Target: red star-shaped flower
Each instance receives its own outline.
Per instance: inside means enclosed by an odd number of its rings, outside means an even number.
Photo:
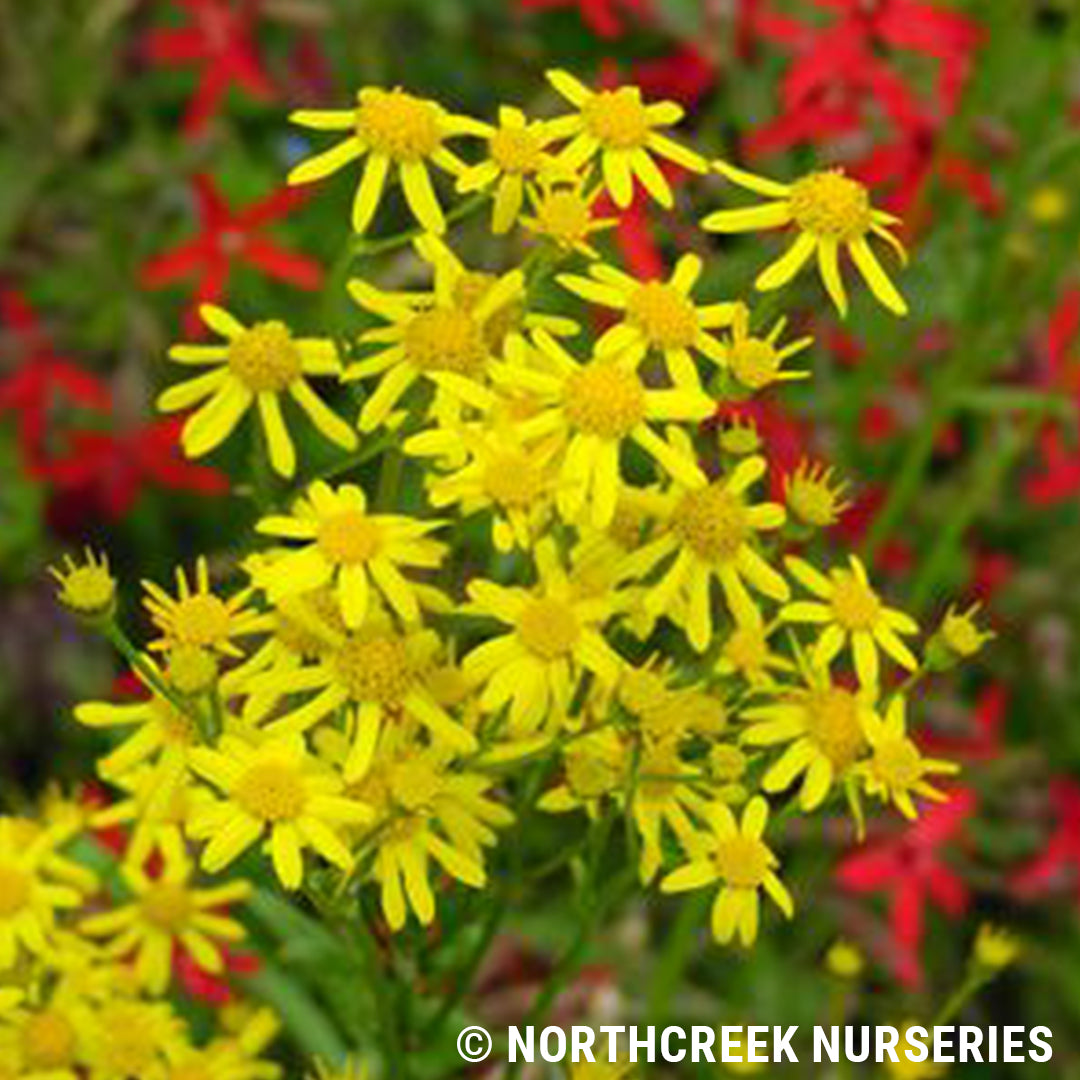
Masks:
[[[218,302],[224,294],[230,273],[236,263],[244,262],[269,276],[306,289],[318,289],[325,278],[321,266],[310,258],[282,247],[261,232],[271,222],[285,217],[306,195],[298,189],[284,187],[237,211],[229,206],[210,177],[201,174],[193,177],[191,183],[200,229],[198,236],[146,261],[140,275],[144,288],[156,289],[181,279],[197,276],[195,290],[184,316],[185,331],[189,336],[200,335],[204,329],[197,313],[200,304]]]
[[[1024,899],[1036,898],[1051,892],[1071,879],[1080,901],[1080,784],[1071,779],[1060,777],[1051,782],[1050,801],[1056,817],[1056,824],[1042,851],[1036,857],[1012,877],[1011,886],[1014,893]]]
[[[194,67],[199,69],[198,86],[188,104],[182,123],[184,132],[190,136],[198,134],[215,113],[229,87],[235,84],[259,100],[270,100],[274,93],[272,84],[262,65],[255,41],[255,29],[261,0],[175,0],[176,5],[187,13],[187,21],[185,26],[152,29],[144,40],[145,56],[156,64],[169,67]]]
[[[622,15],[627,14],[642,16],[648,15],[648,0],[517,0],[520,9],[527,12],[534,12],[564,8],[577,8],[584,23],[598,36],[609,39],[617,37],[624,33],[627,28]]]
[[[952,791],[948,802],[924,808],[918,820],[897,835],[848,856],[837,869],[837,880],[844,889],[860,895],[884,893],[889,897],[889,919],[897,977],[908,986],[918,984],[921,975],[917,951],[924,934],[926,904],[931,903],[953,918],[961,916],[968,906],[969,892],[965,883],[946,861],[946,849],[958,839],[967,821],[975,811],[976,801],[973,791],[961,788]]]

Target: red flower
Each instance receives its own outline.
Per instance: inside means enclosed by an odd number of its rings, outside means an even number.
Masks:
[[[219,301],[226,288],[230,272],[237,261],[245,262],[272,277],[309,290],[320,287],[324,276],[321,266],[312,259],[281,247],[260,233],[268,224],[287,215],[306,195],[296,188],[283,188],[238,211],[231,209],[209,176],[199,174],[191,180],[200,227],[198,236],[146,262],[141,271],[141,284],[153,290],[180,279],[198,275],[195,291],[184,317],[185,331],[191,336],[203,333],[197,313],[199,304]]]
[[[231,1003],[235,996],[229,977],[252,976],[260,970],[259,958],[253,954],[233,951],[228,946],[219,946],[225,965],[225,971],[219,975],[215,975],[200,967],[186,950],[178,946],[174,949],[173,970],[182,988],[193,998],[211,1006],[222,1007]]]
[[[975,796],[969,789],[954,789],[948,802],[923,808],[918,820],[893,837],[848,856],[837,869],[837,880],[844,889],[860,895],[884,893],[889,897],[889,921],[893,944],[897,948],[896,974],[906,985],[916,985],[920,979],[917,951],[924,934],[926,904],[931,903],[952,918],[962,916],[970,900],[967,886],[945,860],[944,850],[955,841],[975,809]]]
[[[619,11],[631,14],[646,17],[648,13],[648,0],[518,0],[519,7],[525,12],[534,12],[564,8],[577,8],[584,23],[598,36],[610,39],[621,36],[626,31],[626,25]]]
[[[717,69],[709,58],[692,45],[685,45],[666,55],[638,63],[632,69],[634,83],[640,87],[645,97],[651,99],[675,100],[690,109],[694,108],[708,92],[715,87],[718,75]]]
[[[1055,890],[1064,882],[1070,880],[1077,886],[1080,900],[1080,784],[1071,778],[1058,777],[1051,782],[1050,799],[1056,818],[1056,825],[1042,852],[1013,876],[1011,883],[1012,890],[1020,898],[1029,899],[1045,895]]]
[[[48,462],[44,473],[57,489],[51,510],[56,524],[63,527],[70,517],[99,516],[122,517],[132,506],[146,483],[177,491],[186,491],[204,495],[222,495],[230,489],[227,478],[216,469],[186,461],[179,447],[179,434],[183,421],[181,417],[150,421],[142,426],[121,432],[77,431],[70,434],[69,452]]]
[[[763,443],[762,453],[767,462],[771,498],[783,502],[784,498],[784,478],[792,473],[807,456],[807,433],[803,424],[778,404],[766,397],[740,403],[719,402],[714,415],[706,424],[735,423],[754,427]]]
[[[1001,751],[1004,726],[1009,704],[1009,691],[1005,684],[991,681],[980,693],[973,708],[968,712],[963,729],[958,733],[925,732],[920,734],[917,741],[924,753],[934,757],[959,758],[971,761],[985,761],[995,759]]]
[[[182,123],[184,132],[190,136],[200,132],[217,109],[229,87],[235,83],[259,100],[267,100],[273,97],[273,86],[262,65],[254,38],[260,0],[175,0],[176,5],[186,11],[189,20],[183,27],[159,28],[150,31],[144,40],[145,54],[152,62],[169,67],[195,67],[200,69],[197,89],[189,102]]]

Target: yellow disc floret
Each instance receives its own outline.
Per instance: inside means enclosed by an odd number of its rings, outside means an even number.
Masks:
[[[346,510],[325,518],[319,523],[317,541],[320,551],[331,563],[344,566],[360,565],[368,562],[378,554],[382,543],[382,536],[378,525],[360,510]]]
[[[255,818],[265,822],[290,821],[300,816],[307,802],[307,796],[302,778],[297,769],[283,761],[261,760],[254,763],[240,776],[233,791],[236,802]]]
[[[736,833],[719,841],[711,856],[720,877],[727,883],[737,888],[756,888],[763,883],[773,864],[773,856],[761,840]]]
[[[481,328],[468,312],[456,307],[437,307],[417,314],[409,323],[404,336],[404,347],[407,360],[420,371],[448,371],[467,376],[474,377],[480,374],[489,355]]]
[[[809,693],[805,706],[808,714],[810,737],[837,771],[842,771],[852,764],[860,755],[867,743],[860,719],[858,701],[853,693],[840,687],[829,687]]]
[[[432,102],[418,98],[399,89],[388,91],[370,88],[360,93],[356,117],[356,130],[359,137],[373,152],[386,155],[398,163],[416,162],[435,153],[441,147],[442,137],[439,108]]]
[[[872,212],[868,192],[862,184],[848,177],[840,169],[810,173],[792,185],[790,199],[792,216],[799,227],[812,234],[847,242],[864,236],[871,228]]]
[[[650,132],[650,124],[646,109],[636,88],[622,87],[613,91],[604,91],[594,94],[581,108],[586,130],[606,148],[621,149],[634,149],[644,145]]]
[[[76,1048],[76,1034],[70,1022],[61,1013],[50,1009],[30,1016],[25,1022],[21,1032],[23,1052],[26,1064],[31,1071],[65,1070],[74,1063]]]
[[[739,497],[718,484],[713,484],[685,493],[673,513],[674,530],[684,544],[703,560],[714,563],[726,562],[733,558],[749,537],[751,530],[745,506]]]
[[[227,360],[229,369],[238,380],[254,393],[281,392],[300,376],[302,368],[301,355],[288,328],[278,319],[255,324],[234,337],[228,345]]]
[[[698,318],[693,304],[688,297],[671,285],[655,280],[640,287],[629,298],[627,308],[627,318],[630,323],[640,329],[652,345],[662,349],[685,349],[694,344],[698,335]]]
[[[571,423],[581,432],[607,439],[620,439],[625,437],[644,419],[646,410],[646,395],[639,379],[634,372],[612,363],[594,361],[567,378],[564,409]]]
[[[569,654],[578,640],[580,628],[573,609],[569,604],[554,598],[537,598],[529,601],[521,613],[517,625],[518,635],[524,647],[543,660],[554,660]]]
[[[877,623],[881,610],[881,602],[869,585],[859,579],[857,575],[847,570],[834,570],[834,588],[831,600],[832,609],[837,623],[845,629],[851,631],[872,630]]]
[[[538,132],[527,127],[515,128],[501,127],[493,133],[489,142],[489,151],[491,159],[499,168],[508,173],[520,175],[530,174],[538,170],[544,162],[543,141]]]
[[[407,693],[415,677],[403,640],[390,634],[376,636],[355,638],[348,641],[334,654],[334,669],[338,679],[345,686],[353,700],[358,702],[371,701],[390,706],[398,704]]]

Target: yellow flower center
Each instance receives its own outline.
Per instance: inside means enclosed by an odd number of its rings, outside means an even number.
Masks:
[[[607,440],[623,439],[645,418],[646,400],[644,388],[636,374],[613,363],[593,361],[568,377],[565,384],[564,411],[573,426],[585,434],[598,436]]]
[[[862,184],[846,176],[839,170],[813,172],[792,184],[790,202],[792,215],[799,228],[814,235],[846,242],[863,237],[872,225],[872,212],[868,192]]]
[[[347,566],[367,563],[377,555],[381,547],[382,537],[379,525],[359,510],[347,510],[326,518],[319,523],[316,541],[320,552],[333,564]]]
[[[873,771],[881,781],[893,787],[907,789],[920,780],[923,774],[922,759],[916,746],[908,738],[890,738],[882,741],[875,746],[872,767]]]
[[[628,321],[640,330],[652,345],[662,349],[679,349],[688,348],[695,342],[698,332],[698,319],[694,306],[690,300],[671,285],[653,281],[643,285],[632,294],[628,301],[627,314]]]
[[[225,602],[216,596],[206,593],[198,593],[177,601],[169,615],[169,636],[179,644],[201,647],[208,647],[228,640],[230,628],[230,614]]]
[[[776,350],[765,339],[749,338],[735,343],[729,353],[729,366],[736,379],[749,389],[760,390],[772,383],[780,369],[781,363]]]
[[[301,774],[296,767],[284,761],[264,760],[250,765],[236,783],[232,793],[234,800],[245,810],[254,817],[266,822],[294,820],[302,814],[307,801],[307,794]]]
[[[543,162],[543,147],[539,134],[528,128],[500,128],[494,132],[490,140],[489,149],[491,159],[504,172],[521,175],[532,173],[538,170]]]
[[[411,812],[430,811],[436,798],[441,794],[443,787],[442,778],[431,764],[422,760],[414,759],[395,767],[390,778],[391,797],[401,807]]]
[[[183,695],[194,695],[202,693],[211,687],[217,678],[218,666],[213,654],[200,646],[187,644],[178,646],[170,651],[168,662],[168,678],[171,685]]]
[[[831,604],[835,619],[845,629],[851,631],[870,631],[878,621],[881,608],[880,600],[869,586],[865,584],[851,571],[838,570],[833,572],[833,581],[834,587]]]
[[[159,1064],[158,1045],[161,1031],[157,1024],[149,1024],[142,1010],[136,1006],[117,1005],[102,1011],[96,1022],[94,1051],[95,1071],[99,1069],[105,1076],[131,1078],[153,1075],[154,1067]]]
[[[520,640],[527,650],[546,661],[552,661],[568,655],[578,641],[580,629],[574,610],[568,603],[554,598],[531,599],[521,613],[517,626],[517,632]]]
[[[518,450],[508,450],[492,456],[485,465],[482,483],[487,496],[501,507],[525,509],[533,505],[543,490],[543,474],[528,454]]]
[[[230,342],[227,353],[228,366],[233,375],[253,392],[281,392],[301,374],[301,356],[288,328],[281,321],[273,320],[256,324],[244,331]]]
[[[642,146],[646,141],[650,132],[650,125],[645,107],[636,88],[623,87],[613,91],[603,91],[595,94],[583,105],[581,111],[586,130],[598,140],[605,149],[632,149]]]
[[[412,163],[432,155],[440,148],[443,138],[440,121],[440,111],[436,103],[418,98],[399,89],[388,91],[372,89],[361,93],[356,113],[356,132],[373,152],[383,154],[398,162]]]
[[[22,1027],[22,1040],[25,1063],[31,1072],[38,1070],[62,1070],[73,1064],[76,1046],[76,1036],[71,1024],[67,1019],[55,1011],[49,1010],[32,1015]]]
[[[968,616],[949,613],[942,624],[942,635],[949,648],[960,657],[965,658],[972,656],[979,652],[985,639],[984,635]]]
[[[583,745],[587,739],[577,744],[571,744],[565,756],[564,764],[567,784],[574,795],[581,799],[595,799],[618,789],[621,783],[621,770],[618,763],[605,756],[600,748]]]
[[[489,354],[483,333],[474,319],[467,311],[457,307],[436,307],[418,313],[410,320],[405,330],[404,347],[408,362],[421,371],[448,371],[470,377],[481,375]]]
[[[413,683],[415,674],[402,639],[393,636],[351,638],[334,655],[334,669],[339,680],[355,702],[374,702],[389,706],[397,705],[408,693]]]
[[[855,695],[843,688],[833,687],[811,693],[806,705],[809,716],[809,734],[820,750],[837,770],[843,770],[856,760],[865,746],[866,741],[861,724]]]
[[[771,867],[771,854],[760,840],[737,834],[721,840],[711,854],[718,873],[728,884],[737,888],[755,888],[761,885]]]
[[[579,193],[571,189],[559,189],[547,193],[536,206],[536,231],[551,238],[564,247],[571,247],[584,241],[592,230],[593,221],[590,203]]]
[[[95,614],[107,611],[112,606],[115,597],[116,583],[106,566],[98,564],[90,564],[78,567],[63,578],[60,600],[66,607],[80,614]]]
[[[733,559],[747,539],[751,530],[747,517],[746,507],[740,498],[715,483],[705,487],[687,492],[676,507],[673,515],[672,522],[676,536],[702,560],[713,563],[723,563]]]
[[[176,934],[186,926],[193,912],[193,906],[190,894],[183,886],[171,883],[161,882],[151,886],[142,897],[140,903],[142,913],[145,919],[155,927],[170,934]]]
[[[0,863],[0,919],[8,919],[22,911],[29,901],[31,889],[29,877],[25,872],[14,866]]]

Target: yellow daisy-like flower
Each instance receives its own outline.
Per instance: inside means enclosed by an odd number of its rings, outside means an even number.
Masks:
[[[493,424],[464,425],[456,429],[443,429],[424,432],[406,441],[404,451],[410,455],[443,459],[460,463],[444,472],[428,474],[426,483],[431,504],[437,509],[456,505],[465,517],[488,509],[493,515],[492,537],[497,551],[508,553],[516,547],[527,551],[553,515],[555,484],[553,462],[560,445],[553,440],[534,448],[523,441],[513,425],[497,421]]]
[[[766,460],[756,456],[742,459],[729,474],[711,482],[696,466],[689,483],[677,482],[666,496],[666,505],[657,527],[657,535],[624,562],[624,576],[641,579],[663,564],[659,578],[651,584],[645,602],[647,609],[660,614],[679,610],[675,602],[682,601],[686,607],[678,616],[692,646],[700,653],[706,649],[715,631],[710,588],[714,579],[719,582],[729,610],[739,624],[760,625],[762,617],[746,586],[779,603],[789,599],[788,584],[757,550],[754,541],[756,532],[777,529],[785,522],[785,508],[775,503],[747,504],[746,492],[766,474]]]
[[[84,1050],[84,1063],[88,1080],[130,1080],[135,1077],[145,1080],[168,1080],[170,1073],[169,1063],[190,1049],[182,1022],[168,1004],[117,997],[97,1009],[81,1011],[78,1017],[79,1034]]]
[[[553,544],[548,538],[538,544],[535,552],[539,581],[534,588],[508,587],[485,580],[472,580],[467,586],[471,613],[490,616],[513,629],[474,648],[462,661],[466,677],[483,687],[480,704],[486,711],[496,711],[509,704],[509,724],[516,734],[529,734],[547,721],[557,728],[565,715],[580,674],[591,670],[604,685],[614,683],[622,661],[606,642],[600,629],[611,615],[611,602],[603,598],[579,598],[559,561]]]
[[[587,174],[550,167],[541,172],[536,181],[526,189],[531,213],[520,217],[521,224],[529,231],[550,241],[565,253],[575,252],[589,258],[597,259],[601,256],[589,241],[592,234],[613,228],[619,221],[614,217],[598,218],[594,212],[595,203],[604,190],[599,184],[587,190]]]
[[[879,648],[906,670],[914,671],[919,663],[899,635],[918,634],[919,626],[909,615],[884,605],[871,586],[864,566],[857,556],[850,555],[850,569],[833,568],[827,576],[801,558],[787,557],[784,564],[792,576],[819,599],[814,601],[796,601],[784,606],[779,615],[784,621],[825,626],[811,652],[812,662],[819,667],[826,667],[849,642],[856,671],[862,685],[869,688],[878,685],[880,668],[878,653]]]
[[[205,325],[226,339],[225,344],[179,344],[169,350],[169,359],[183,365],[214,368],[210,371],[169,388],[158,397],[157,408],[167,413],[199,406],[182,428],[181,443],[188,457],[201,457],[225,442],[253,403],[257,408],[272,467],[282,477],[291,478],[297,469],[295,449],[282,411],[282,396],[288,394],[325,438],[348,451],[357,446],[356,432],[324,403],[307,382],[308,377],[339,376],[341,369],[336,349],[329,340],[294,337],[286,325],[276,319],[246,326],[221,307],[205,304],[198,309]]]
[[[49,572],[60,586],[58,598],[63,605],[76,614],[86,618],[107,618],[114,612],[117,584],[110,571],[107,556],[97,557],[88,547],[85,552],[85,563],[80,566],[69,556],[65,556],[63,567],[49,567]]]
[[[561,781],[546,791],[537,802],[537,808],[552,813],[563,813],[583,808],[591,819],[597,820],[606,801],[619,798],[625,789],[629,765],[629,757],[626,746],[612,727],[604,727],[593,731],[587,731],[567,741],[561,750],[563,775]]]
[[[651,882],[662,865],[665,832],[669,830],[674,834],[683,852],[689,856],[698,849],[702,839],[702,822],[708,819],[711,793],[702,784],[700,763],[684,761],[678,739],[643,740],[630,768],[625,797],[633,821],[641,840],[638,871],[642,885]]]
[[[482,888],[486,882],[482,851],[497,841],[493,828],[513,823],[512,813],[486,796],[494,781],[478,773],[453,771],[439,749],[407,745],[380,757],[380,767],[370,771],[355,791],[377,809],[370,843],[375,849],[371,871],[380,888],[382,910],[392,931],[404,927],[410,908],[422,925],[430,925],[435,916],[435,898],[428,875],[431,860],[453,878],[473,888]]]
[[[730,943],[737,935],[744,946],[752,946],[758,935],[760,905],[759,890],[763,889],[787,918],[793,917],[794,907],[791,896],[775,872],[779,861],[762,839],[768,818],[768,803],[760,796],[755,796],[745,806],[740,823],[725,804],[718,802],[711,804],[709,819],[710,831],[702,840],[701,849],[692,855],[689,862],[666,876],[660,886],[663,892],[679,892],[700,888],[719,881],[720,887],[710,913],[713,937],[721,944]]]
[[[722,346],[721,361],[737,382],[747,390],[758,392],[775,383],[808,378],[811,372],[803,370],[784,370],[784,361],[809,347],[814,340],[810,336],[802,337],[783,346],[777,344],[787,325],[787,319],[783,317],[777,320],[772,329],[764,338],[751,335],[749,327],[749,312],[744,304],[736,307],[732,320],[731,341]]]
[[[243,1080],[274,1080],[281,1075],[281,1067],[276,1063],[260,1057],[261,1051],[252,1052],[236,1040],[218,1038],[205,1047],[186,1047],[175,1055],[170,1064],[167,1080]]]
[[[650,389],[636,371],[636,363],[621,356],[595,357],[583,365],[541,329],[532,336],[539,362],[531,365],[532,353],[524,350],[516,362],[503,364],[493,371],[496,381],[512,389],[532,391],[545,405],[537,415],[517,426],[519,435],[528,440],[563,435],[566,444],[560,468],[556,502],[560,514],[568,523],[585,519],[596,528],[604,529],[613,518],[623,480],[619,456],[624,443],[632,441],[672,476],[690,483],[698,473],[692,457],[675,449],[651,428],[650,422],[679,420],[700,421],[713,412],[714,404],[699,388]]]
[[[1015,962],[1024,952],[1023,942],[1013,931],[985,922],[978,927],[973,949],[973,959],[979,966],[994,971],[999,971]]]
[[[364,233],[374,217],[391,167],[395,167],[408,205],[417,222],[430,232],[443,233],[447,223],[431,182],[428,163],[458,177],[465,171],[465,165],[444,144],[448,138],[466,134],[485,137],[487,126],[472,119],[447,113],[437,102],[417,97],[398,88],[391,90],[369,87],[359,90],[355,108],[344,110],[297,110],[290,115],[290,121],[304,128],[323,131],[353,131],[345,140],[295,166],[287,177],[290,186],[320,180],[366,154],[367,160],[352,206],[352,227],[358,233]]]
[[[149,800],[144,809],[149,816],[156,816],[171,799],[186,776],[190,752],[202,741],[194,717],[152,689],[145,700],[122,704],[101,701],[82,703],[74,709],[74,718],[86,727],[101,729],[131,729],[131,733],[113,750],[96,761],[99,777],[111,783],[121,782],[127,776],[143,766],[151,770],[152,780]],[[155,670],[149,658],[143,658]]]
[[[363,405],[358,421],[361,432],[371,432],[384,423],[404,394],[418,380],[430,382],[442,395],[484,411],[493,405],[493,394],[482,385],[505,337],[507,311],[524,304],[524,277],[519,270],[510,271],[490,283],[477,300],[471,288],[463,288],[457,260],[436,259],[434,297],[384,292],[357,278],[347,285],[354,300],[364,309],[386,320],[389,325],[361,333],[360,343],[381,345],[380,351],[351,365],[343,378],[348,381],[381,376],[378,386]],[[435,255],[431,244],[418,243],[420,254]]]
[[[0,1077],[21,1080],[78,1080],[81,1074],[78,1068],[81,1047],[78,1031],[70,1016],[70,1008],[54,994],[51,1001],[36,1003],[31,1007],[21,1008],[6,1017],[0,1012]]]
[[[55,882],[44,866],[52,852],[56,839],[54,832],[44,829],[28,844],[17,819],[0,816],[0,972],[10,971],[25,953],[37,956],[45,956],[52,946],[57,911],[77,907],[83,902],[80,892],[69,885]]]
[[[816,528],[826,528],[836,523],[840,517],[852,504],[845,496],[848,486],[845,480],[835,478],[833,468],[803,459],[792,473],[785,475],[783,483],[786,507],[797,521]]]
[[[716,364],[724,363],[726,351],[721,343],[705,331],[731,325],[745,305],[735,302],[717,303],[698,307],[690,295],[702,272],[703,264],[699,256],[688,254],[680,258],[669,281],[654,280],[643,282],[608,264],[598,262],[589,267],[589,277],[570,274],[560,275],[557,280],[565,288],[588,301],[622,313],[623,319],[603,334],[596,343],[595,352],[598,357],[620,356],[636,366],[652,350],[664,356],[671,379],[678,386],[694,388],[700,384],[692,353],[699,352]]]
[[[794,670],[794,663],[772,651],[768,639],[776,626],[767,627],[757,622],[746,622],[735,625],[722,646],[716,669],[717,673],[724,676],[739,675],[752,686],[769,686],[774,682],[773,673],[788,673]]]
[[[826,671],[811,670],[805,673],[807,685],[783,689],[773,701],[743,710],[742,717],[751,724],[743,733],[743,743],[750,746],[772,746],[787,744],[786,750],[767,770],[762,780],[762,789],[768,793],[781,792],[801,775],[800,806],[804,811],[812,811],[821,805],[837,780],[845,780],[866,755],[869,745],[866,732],[874,722],[872,701],[865,692],[855,692],[833,683]]]
[[[547,73],[548,82],[579,112],[548,122],[548,130],[557,138],[571,140],[557,158],[559,165],[577,170],[598,155],[605,185],[616,205],[624,210],[631,205],[635,177],[655,201],[668,209],[674,205],[672,190],[652,155],[666,159],[692,172],[705,173],[708,167],[705,159],[654,129],[677,124],[685,112],[675,102],[644,103],[638,87],[624,86],[613,90],[593,91],[566,71],[555,69]]]
[[[903,247],[890,230],[900,219],[872,206],[865,186],[838,170],[813,172],[790,184],[764,178],[718,160],[714,167],[731,182],[773,200],[760,206],[746,209],[716,211],[701,222],[706,231],[737,233],[793,226],[798,235],[785,253],[757,277],[755,284],[759,291],[775,290],[790,282],[810,258],[816,255],[821,276],[831,299],[842,316],[847,314],[848,300],[839,265],[839,249],[844,248],[880,303],[900,316],[907,315],[908,306],[887,275],[870,246],[869,237],[876,236],[890,245],[903,262],[907,260]]]
[[[497,236],[508,232],[518,218],[524,203],[526,180],[534,176],[550,162],[550,154],[546,152],[554,137],[548,133],[546,123],[542,121],[530,122],[520,109],[509,106],[500,106],[498,116],[498,126],[486,129],[487,157],[483,162],[469,167],[458,177],[457,189],[462,195],[494,186],[492,230]]]
[[[467,753],[477,750],[477,739],[440,705],[425,678],[441,648],[433,631],[398,632],[388,618],[373,618],[361,630],[343,637],[314,664],[289,673],[270,673],[253,681],[257,693],[264,682],[272,685],[279,696],[317,690],[316,696],[274,721],[266,730],[271,734],[302,733],[347,706],[352,746],[343,771],[347,783],[363,777],[371,763],[381,731],[385,724],[418,723],[455,752]]]
[[[871,750],[871,757],[860,767],[867,795],[880,797],[886,803],[892,802],[907,819],[916,819],[917,813],[912,796],[940,802],[947,800],[947,795],[930,785],[928,778],[934,775],[954,775],[959,772],[959,766],[949,761],[924,758],[913,741],[907,736],[905,716],[906,699],[898,693],[889,703],[883,720],[871,712],[864,715],[864,731]]]
[[[975,620],[982,604],[977,602],[961,613],[953,604],[948,608],[937,633],[945,647],[957,657],[961,659],[967,659],[978,653],[984,645],[996,636],[993,631],[979,629]]]
[[[628,666],[624,668],[614,694],[615,699],[629,714],[643,736],[650,741],[685,741],[696,736],[712,740],[727,728],[728,712],[724,702],[700,685],[684,685],[678,685],[679,673],[672,662],[656,658],[647,667]]]
[[[207,889],[197,888],[192,881],[194,868],[182,846],[162,849],[163,863],[159,874],[151,878],[138,864],[128,863],[119,871],[132,896],[132,901],[83,920],[79,930],[90,938],[106,938],[105,956],[122,958],[134,953],[136,973],[141,984],[154,996],[166,994],[172,974],[174,949],[181,945],[198,967],[213,974],[222,974],[225,965],[220,943],[236,944],[246,936],[243,926],[217,909],[245,900],[252,892],[251,883],[243,879]]]
[[[436,568],[442,562],[444,546],[427,535],[442,524],[398,515],[369,515],[366,496],[358,485],[344,484],[335,489],[323,481],[315,481],[295,504],[290,515],[271,515],[257,522],[257,532],[304,544],[262,568],[258,579],[272,603],[332,584],[346,627],[359,628],[367,617],[373,589],[405,622],[417,622],[420,611],[415,589],[400,572],[402,568]]]
[[[191,583],[181,566],[176,568],[177,597],[173,597],[154,582],[145,579],[142,583],[147,595],[143,603],[162,637],[149,644],[149,648],[158,651],[187,647],[217,651],[231,657],[241,657],[244,653],[233,643],[233,639],[267,629],[271,622],[265,614],[246,609],[245,605],[251,595],[251,589],[246,589],[226,600],[219,597],[210,588],[208,562],[204,556],[197,558],[195,575]]]
[[[372,817],[371,807],[342,795],[342,782],[307,753],[302,738],[287,736],[252,745],[234,736],[224,735],[216,749],[201,747],[191,755],[192,770],[223,792],[223,799],[194,813],[188,829],[194,838],[208,840],[201,857],[202,868],[211,874],[220,872],[260,839],[266,838],[276,874],[285,888],[295,890],[301,886],[304,872],[303,849],[309,846],[333,865],[347,871],[353,861],[337,830],[343,826],[368,824]]]

